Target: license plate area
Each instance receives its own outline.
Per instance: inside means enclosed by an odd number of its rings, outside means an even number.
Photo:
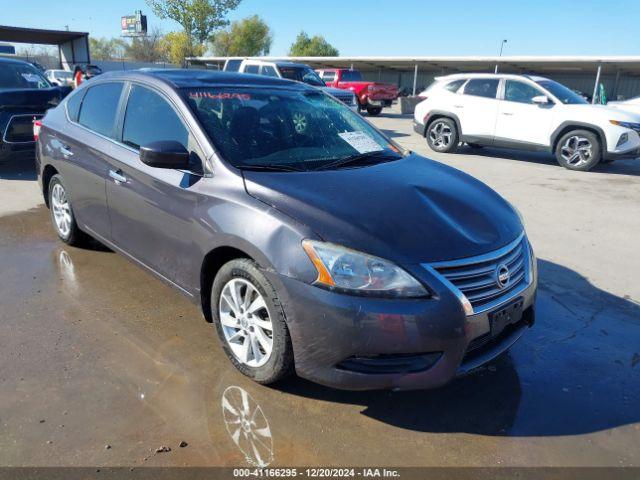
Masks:
[[[489,314],[489,320],[491,331],[491,336],[494,337],[500,335],[506,326],[517,323],[522,319],[523,313],[523,306],[524,302],[523,298],[518,298],[510,303],[490,313]]]

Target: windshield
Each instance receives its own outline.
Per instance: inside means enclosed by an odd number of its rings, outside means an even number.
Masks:
[[[548,91],[564,104],[589,104],[586,100],[578,94],[561,84],[551,80],[540,80],[535,82]]]
[[[183,93],[188,103],[202,124],[210,139],[227,161],[239,168],[258,168],[308,170],[330,168],[344,158],[366,158],[367,164],[383,162],[400,158],[399,149],[358,115],[330,96],[321,91],[271,90],[264,88],[186,88]]]
[[[313,86],[317,86],[322,87],[326,86],[323,80],[322,81],[315,71],[310,68],[306,67],[279,67],[279,69],[283,78],[298,81],[309,84]]]
[[[51,88],[51,85],[39,71],[34,66],[17,63],[5,63],[0,65],[0,88],[11,89],[44,89]]]

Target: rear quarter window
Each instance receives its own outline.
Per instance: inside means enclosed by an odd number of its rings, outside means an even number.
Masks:
[[[66,106],[68,116],[70,120],[74,122],[78,122],[79,115],[83,97],[87,90],[81,90],[72,94],[67,101]]]
[[[447,83],[444,87],[445,90],[449,91],[454,93],[458,91],[462,85],[466,82],[466,79],[459,79],[461,80],[457,80]]]

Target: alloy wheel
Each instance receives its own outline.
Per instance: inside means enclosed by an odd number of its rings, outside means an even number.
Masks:
[[[575,167],[579,167],[585,164],[591,160],[593,155],[593,145],[587,138],[575,135],[568,138],[567,139],[561,148],[561,156],[567,163],[567,164]]]
[[[255,368],[264,365],[270,358],[273,348],[273,325],[264,298],[253,284],[243,278],[233,278],[223,287],[219,301],[219,317],[225,339],[236,359],[243,364]]]
[[[59,234],[63,237],[67,237],[70,233],[72,220],[70,205],[66,197],[66,193],[63,186],[59,183],[57,183],[52,187],[51,202],[55,224]]]
[[[429,130],[429,136],[432,145],[435,149],[439,150],[443,150],[447,148],[451,143],[452,131],[450,126],[446,123],[442,121],[437,121],[432,124]]]

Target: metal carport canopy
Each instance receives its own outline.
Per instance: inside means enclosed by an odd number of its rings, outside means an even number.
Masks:
[[[23,43],[45,44],[54,45],[59,45],[69,41],[88,36],[88,33],[83,32],[61,31],[5,26],[0,26],[0,41]]]
[[[89,48],[88,33],[62,30],[51,30],[6,26],[0,26],[0,41],[20,43],[52,45],[58,46],[58,49],[61,67],[71,70],[75,64],[86,64],[90,63],[90,53]]]
[[[396,56],[384,57],[378,56],[328,57],[274,57],[238,57],[205,56],[186,59],[193,64],[215,64],[222,65],[227,59],[253,59],[271,61],[283,60],[304,63],[314,68],[351,68],[367,71],[382,69],[405,71],[413,69],[417,65],[420,70],[431,71],[492,71],[497,63],[504,71],[534,71],[567,72],[572,71],[593,72],[601,64],[603,71],[623,71],[628,74],[640,75],[640,56],[478,56]]]

